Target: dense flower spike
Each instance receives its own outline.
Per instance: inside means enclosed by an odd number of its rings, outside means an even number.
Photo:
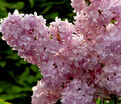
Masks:
[[[70,82],[68,86],[63,90],[62,95],[62,103],[65,104],[93,104],[93,100],[92,102],[93,98],[93,95],[95,91],[95,90],[92,85],[90,86],[86,85],[88,84],[86,83],[82,80],[79,80],[75,79],[71,82]]]
[[[41,70],[43,76],[42,80],[38,82],[37,86],[33,87],[32,104],[52,104],[56,103],[59,99],[64,104],[94,104],[97,98],[99,97],[102,99],[109,97],[111,95],[115,95],[121,97],[121,0],[71,0],[72,2],[71,4],[76,14],[75,18],[74,23],[69,23],[67,20],[63,21],[57,17],[47,28],[45,19],[41,16],[37,16],[37,14],[19,14],[17,10],[12,14],[9,14],[7,18],[1,20],[1,24],[0,29],[3,35],[3,39],[7,41],[8,45],[14,48],[13,49],[18,51],[18,55],[20,56],[29,62],[37,65]]]

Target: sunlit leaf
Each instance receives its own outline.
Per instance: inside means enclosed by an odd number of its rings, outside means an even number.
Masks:
[[[12,104],[4,101],[4,100],[0,98],[0,104]]]

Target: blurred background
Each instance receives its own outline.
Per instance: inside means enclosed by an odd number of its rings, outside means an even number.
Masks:
[[[26,62],[18,56],[16,51],[12,51],[12,49],[8,46],[6,42],[1,39],[2,38],[2,34],[0,32],[0,104],[31,104],[32,88],[32,87],[36,85],[37,81],[41,79],[42,77],[42,76],[38,70],[38,67],[34,65],[32,65]],[[73,10],[70,5],[70,0],[0,0],[0,19],[7,17],[7,16],[10,11],[12,14],[15,9],[19,10],[20,13],[26,13],[24,14],[34,13],[35,11],[39,14],[37,15],[43,15],[46,20],[47,18],[47,25],[51,22],[55,20],[55,17],[59,17],[63,20],[67,18],[71,23],[73,20],[74,13],[72,12]],[[59,102],[59,100],[57,104],[61,103]]]

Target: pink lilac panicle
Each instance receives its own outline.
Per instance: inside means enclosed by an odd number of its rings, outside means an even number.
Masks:
[[[61,99],[62,103],[63,104],[93,104],[93,100],[92,102],[93,98],[93,95],[95,91],[95,88],[93,88],[93,85],[88,86],[87,83],[86,83],[83,81],[79,79],[78,81],[78,79],[74,79],[73,81],[69,83],[65,89],[63,90],[62,95],[62,101]]]
[[[37,65],[40,69],[41,73],[43,77],[33,89],[32,104],[52,104],[56,103],[60,98],[62,103],[63,104],[94,104],[97,98],[99,97],[102,99],[106,98],[112,94],[121,97],[121,0],[72,0],[71,4],[76,14],[75,19],[73,23],[69,23],[68,20],[63,21],[59,18],[56,18],[54,22],[50,23],[50,26],[46,26],[46,20],[41,16],[37,16],[37,14],[19,14],[17,10],[12,14],[9,14],[7,18],[1,20],[0,30],[3,35],[3,40],[7,41],[8,45],[14,48],[13,49],[18,51],[18,55],[20,56],[29,62]]]
[[[45,82],[45,79],[43,80],[39,81],[36,87],[33,87],[33,91],[34,91],[32,98],[32,104],[53,104],[57,102],[61,95],[60,94],[61,91],[59,90],[62,90],[57,87],[49,89],[48,87],[47,89],[44,80]],[[46,80],[50,80],[48,79],[46,79]]]

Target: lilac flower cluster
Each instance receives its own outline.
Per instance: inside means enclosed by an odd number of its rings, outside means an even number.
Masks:
[[[37,16],[37,14],[19,14],[17,10],[12,14],[9,14],[7,18],[1,20],[1,26],[0,30],[3,35],[3,39],[7,41],[8,45],[14,48],[13,49],[18,51],[18,55],[20,56],[29,62],[37,65],[40,69],[41,73],[43,77],[33,89],[32,104],[54,104],[60,99],[63,104],[94,104],[97,98],[100,97],[101,99],[106,98],[112,94],[121,97],[121,0],[71,0],[72,2],[71,4],[76,14],[75,19],[73,23],[69,23],[68,20],[63,21],[57,17],[54,22],[50,23],[50,26],[46,26],[46,20],[41,16]]]

